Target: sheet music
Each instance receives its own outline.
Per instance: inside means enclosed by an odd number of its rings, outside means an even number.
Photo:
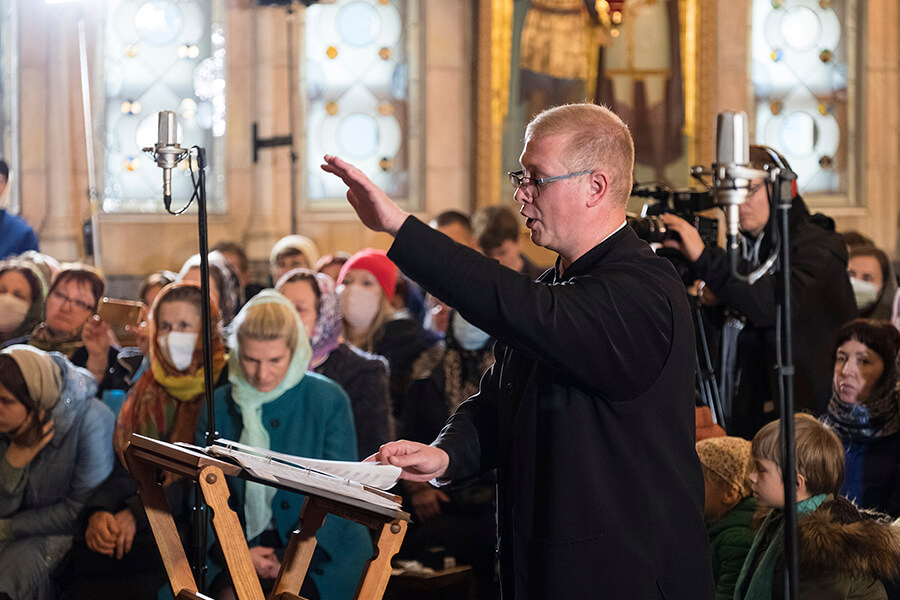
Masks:
[[[219,451],[219,447],[232,448],[240,451],[274,459],[292,465],[320,472],[320,473],[350,480],[368,486],[384,490],[389,489],[395,485],[399,479],[401,472],[400,467],[375,463],[313,459],[266,450],[224,439],[216,439],[217,446],[207,448],[209,452],[214,454]]]

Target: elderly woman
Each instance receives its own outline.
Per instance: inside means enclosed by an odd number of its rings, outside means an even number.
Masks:
[[[289,271],[298,268],[305,268],[312,269],[319,263],[319,251],[314,241],[307,237],[300,235],[289,235],[280,239],[273,247],[270,253],[270,272],[273,284],[280,280],[283,275]]]
[[[248,302],[234,320],[228,342],[232,352],[229,359],[229,384],[218,389],[215,398],[216,425],[221,437],[257,447],[306,457],[336,460],[356,460],[355,432],[349,399],[340,386],[330,380],[307,370],[312,352],[302,322],[289,301],[275,290],[264,290]],[[266,589],[273,584],[291,534],[296,527],[304,498],[300,495],[238,479],[231,479],[232,501],[244,525],[254,566]],[[300,595],[309,599],[338,600],[352,597],[365,562],[371,554],[371,543],[366,528],[331,515],[317,534],[318,543]],[[225,572],[214,581],[215,598],[228,598],[232,587]],[[203,441],[207,415],[203,412],[197,430],[197,439]]]
[[[218,306],[221,312],[223,325],[227,326],[234,317],[241,304],[240,289],[236,273],[230,264],[221,253],[214,251],[208,255],[210,297]],[[178,274],[178,281],[200,284],[200,255],[196,254],[190,257],[183,265]]]
[[[40,321],[43,314],[47,286],[41,272],[30,263],[16,259],[0,262],[0,344],[27,335]]]
[[[92,491],[110,472],[113,465],[112,439],[113,414],[94,397],[98,386],[90,373],[73,365],[60,353],[47,353],[29,346],[12,346],[0,352],[0,483],[0,597],[38,599],[59,597],[52,587],[50,575],[70,547],[78,513]]]
[[[890,323],[859,318],[844,326],[838,333],[834,350],[833,395],[822,421],[831,426],[841,439],[845,449],[846,473],[841,493],[861,506],[900,516],[897,506],[892,506],[892,496],[898,487],[898,469],[900,465],[900,409],[897,386],[897,359],[900,348],[900,333]]]
[[[358,456],[361,460],[376,452],[381,445],[395,438],[389,393],[387,361],[383,358],[362,351],[341,341],[342,323],[339,302],[333,280],[325,274],[317,274],[308,269],[296,269],[286,273],[278,283],[277,288],[293,304],[310,338],[312,349],[310,369],[337,382],[346,392],[350,398],[356,428]]]

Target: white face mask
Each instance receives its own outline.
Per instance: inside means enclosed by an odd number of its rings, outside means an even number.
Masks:
[[[490,335],[476,327],[464,319],[458,312],[454,312],[452,318],[452,332],[455,339],[464,350],[469,351],[477,350],[483,348],[489,341]]]
[[[174,332],[158,336],[158,342],[167,360],[179,371],[186,371],[191,364],[198,337],[198,333]]]
[[[359,285],[350,285],[344,287],[340,295],[340,301],[342,313],[348,324],[356,330],[366,330],[371,325],[379,311],[381,300],[379,294]]]
[[[878,298],[878,294],[880,290],[877,284],[861,280],[851,277],[850,280],[856,301],[859,310],[864,310],[872,306]]]
[[[7,293],[8,294],[0,294],[0,331],[5,333],[13,331],[23,323],[31,304],[26,301]]]

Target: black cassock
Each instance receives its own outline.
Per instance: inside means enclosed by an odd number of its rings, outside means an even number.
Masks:
[[[497,467],[501,578],[504,599],[547,598],[698,599],[713,598],[712,577],[703,513],[703,479],[694,445],[694,333],[685,291],[673,268],[625,226],[576,261],[559,278],[557,269],[549,269],[536,282],[450,240],[412,217],[399,230],[388,256],[411,278],[497,339],[495,364],[482,378],[480,392],[459,407],[436,442],[451,457],[447,479],[456,487],[472,481],[485,471]]]

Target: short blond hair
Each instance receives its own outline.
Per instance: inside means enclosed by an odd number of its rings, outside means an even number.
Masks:
[[[291,307],[279,302],[264,302],[246,307],[246,313],[236,329],[236,333],[238,348],[247,340],[264,341],[283,340],[290,351],[292,356],[297,349],[299,334],[296,311]]]
[[[799,413],[794,415],[796,448],[795,455],[797,473],[805,478],[807,490],[811,495],[826,493],[838,495],[843,482],[845,469],[843,445],[837,435],[827,426],[810,415]],[[751,452],[754,459],[770,460],[781,469],[781,438],[780,421],[774,421],[762,427],[753,438]]]
[[[628,127],[617,115],[608,108],[594,104],[569,104],[548,109],[536,115],[526,128],[525,137],[526,142],[556,135],[565,135],[570,138],[560,160],[570,172],[604,168],[610,173],[610,186],[613,201],[620,206],[625,206],[631,193],[634,162],[634,143]]]

